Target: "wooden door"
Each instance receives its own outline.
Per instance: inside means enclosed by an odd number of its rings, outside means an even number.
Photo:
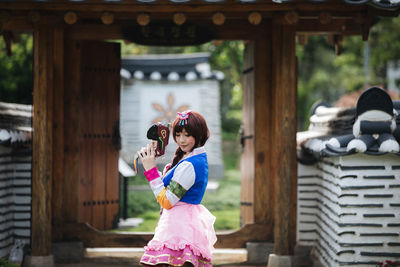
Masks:
[[[241,145],[242,149],[240,161],[241,171],[241,183],[240,220],[241,225],[254,223],[254,180],[255,176],[254,169],[254,119],[255,121],[254,108],[255,103],[254,94],[255,87],[254,74],[254,42],[248,42],[245,47],[243,65],[242,81],[243,93],[243,119],[241,133]]]
[[[116,224],[118,218],[119,202],[119,183],[118,168],[119,146],[119,110],[120,88],[120,47],[117,43],[86,41],[80,43],[81,67],[81,81],[79,117],[79,179],[78,222],[87,222],[99,230],[110,229]]]

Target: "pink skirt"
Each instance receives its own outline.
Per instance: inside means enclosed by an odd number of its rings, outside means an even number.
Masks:
[[[198,267],[206,267],[211,266],[213,247],[217,239],[213,226],[216,218],[202,205],[195,205],[182,202],[178,202],[174,207],[168,210],[164,209],[157,225],[153,239],[145,247],[145,252],[141,259],[141,264],[153,266],[159,264],[168,264],[174,266],[182,266],[185,262],[189,262]]]

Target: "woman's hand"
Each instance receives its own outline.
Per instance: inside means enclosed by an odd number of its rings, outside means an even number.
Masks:
[[[138,157],[141,161],[145,170],[146,171],[151,169],[156,166],[155,149],[153,144],[148,144],[147,146],[142,148],[141,150],[137,152],[138,156]]]

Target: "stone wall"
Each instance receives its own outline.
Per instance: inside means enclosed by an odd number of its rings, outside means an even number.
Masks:
[[[21,239],[26,244],[30,244],[31,198],[31,181],[32,153],[30,148],[20,148],[0,146],[0,257],[4,257],[8,255],[16,239]]]
[[[359,153],[346,156],[320,158],[316,164],[309,166],[298,164],[298,209],[297,240],[300,245],[309,245],[313,246],[312,254],[325,266],[375,266],[379,262],[386,260],[400,260],[400,157],[394,154],[372,155]]]

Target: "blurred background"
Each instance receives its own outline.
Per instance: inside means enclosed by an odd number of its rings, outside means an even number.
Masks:
[[[307,36],[298,42],[296,49],[298,64],[298,131],[302,131],[308,128],[309,118],[313,104],[320,100],[335,106],[354,106],[360,94],[365,88],[376,85],[388,90],[393,99],[399,99],[400,68],[400,18],[382,18],[376,21],[370,32],[368,41],[363,41],[361,37],[343,37],[338,48],[337,43],[324,36]],[[213,76],[205,76],[207,82],[213,80],[212,86],[216,86],[217,96],[210,96],[215,100],[207,120],[213,120],[214,132],[218,135],[218,140],[214,140],[212,164],[218,165],[205,196],[203,203],[217,218],[215,228],[220,231],[240,228],[240,181],[239,158],[240,153],[239,134],[242,117],[242,95],[241,78],[243,54],[246,41],[215,41],[199,46],[175,47],[164,47],[142,46],[122,41],[122,69],[130,69],[124,64],[125,60],[151,55],[164,55],[159,57],[176,58],[180,55],[206,55],[207,60],[199,63],[208,63],[208,70]],[[3,39],[0,40],[0,102],[27,104],[32,104],[33,73],[32,35],[21,35],[20,39],[13,43],[11,49],[7,48]],[[133,218],[132,223],[122,224],[116,231],[153,231],[159,217],[159,207],[143,176],[139,174],[126,178],[127,204],[125,208],[121,202],[121,219],[125,210],[127,218]],[[160,113],[175,112],[186,105],[203,108],[204,104],[190,104],[184,103],[188,97],[177,92],[172,99],[166,92],[161,100],[173,107],[169,111],[160,99],[159,106],[149,103],[149,111],[152,107]],[[132,80],[147,80],[135,75],[135,70],[128,70],[129,74],[121,72],[121,97],[123,97]],[[195,79],[185,76],[186,88],[190,87],[195,92],[195,80],[201,85],[199,95],[207,93],[201,76]],[[165,81],[155,78],[149,86],[169,86],[168,82],[177,85],[178,81],[173,76]],[[128,165],[132,165],[132,152],[124,150],[128,145],[124,138],[122,126],[122,156],[126,152],[125,160]],[[132,113],[124,114],[121,100],[121,123],[124,116],[141,117],[145,116]],[[123,192],[124,177],[121,181],[121,200]],[[175,144],[170,144],[170,153],[174,152]],[[164,157],[164,162],[170,161],[171,154]],[[135,96],[142,91],[134,91]],[[161,120],[168,119],[166,114]],[[146,142],[145,138],[138,142]]]

